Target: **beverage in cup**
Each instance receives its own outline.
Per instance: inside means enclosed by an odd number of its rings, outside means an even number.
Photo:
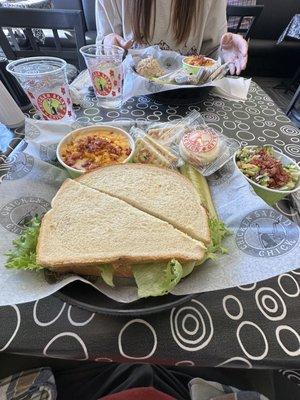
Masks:
[[[32,103],[35,107],[43,119],[48,120],[74,120],[75,116],[72,106],[72,102],[69,89],[66,72],[66,61],[55,57],[31,57],[10,62],[6,67],[9,72],[16,77]]]
[[[98,99],[98,105],[104,108],[118,108],[122,105],[123,83],[124,76],[122,60],[123,61],[124,50],[117,46],[109,46],[97,44],[98,45],[90,45],[82,47],[80,50],[85,60],[93,85],[96,96]]]

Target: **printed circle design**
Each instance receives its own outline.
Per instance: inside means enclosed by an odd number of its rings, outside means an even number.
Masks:
[[[291,137],[290,141],[291,139],[291,142],[295,143],[299,143],[300,141],[300,139],[297,137]]]
[[[217,367],[227,366],[230,367],[242,367],[246,366],[248,368],[252,368],[252,364],[246,359],[242,357],[233,357],[229,359],[216,366]]]
[[[250,129],[250,126],[248,124],[240,122],[239,124],[238,122],[238,128],[242,131],[246,131]]]
[[[239,289],[245,291],[250,291],[255,289],[257,285],[257,283],[253,283],[255,284],[246,285],[238,286]]]
[[[158,110],[158,106],[156,105],[151,105],[149,108],[152,110]]]
[[[290,123],[290,119],[286,116],[283,114],[281,115],[276,115],[275,118],[276,121],[284,123]],[[277,111],[279,112],[283,112],[279,109]]]
[[[19,309],[16,305],[10,305],[6,307],[10,307],[15,311],[16,317],[16,325],[14,330],[11,336],[4,345],[0,348],[0,352],[1,352],[7,349],[16,336],[20,327],[21,321],[21,315]],[[11,318],[10,319],[11,321]]]
[[[124,357],[129,359],[142,360],[150,358],[155,352],[157,347],[157,338],[156,333],[153,327],[147,321],[140,319],[135,319],[126,323],[122,328],[118,336],[118,343],[120,354]],[[126,330],[131,324],[140,324],[146,327],[152,333],[153,337],[153,344],[152,348],[149,352],[149,353],[143,356],[138,356],[140,357],[134,356],[135,357],[125,354],[125,353],[123,349],[123,345],[122,341],[124,341],[123,337]],[[129,342],[131,342],[133,338],[129,338]]]
[[[236,123],[234,121],[230,121],[231,120],[227,121],[224,121],[223,124],[224,127],[229,130],[235,130],[236,128]]]
[[[129,110],[127,109],[121,109],[120,112],[122,114],[128,114],[129,112]]]
[[[286,354],[292,357],[299,357],[300,355],[300,336],[298,332],[294,329],[291,327],[287,325],[281,325],[276,328],[276,338],[280,346],[284,351]],[[285,344],[284,346],[281,336],[281,332],[284,331],[288,331],[294,334],[298,343],[298,349],[296,350],[289,350]],[[287,342],[289,342],[288,339]]]
[[[257,127],[261,128],[265,126],[265,123],[261,121],[254,121],[253,124]]]
[[[261,116],[254,116],[254,120],[257,121],[265,121],[265,118]]]
[[[76,121],[82,124],[89,124],[90,122],[90,118],[88,117],[80,117],[76,119]]]
[[[266,140],[266,138],[262,137],[258,137],[257,139],[261,142],[265,142]]]
[[[95,116],[97,117],[93,117],[92,120],[95,122],[99,122],[103,121],[103,117],[101,116]]]
[[[286,152],[294,157],[300,157],[300,145],[296,144],[287,144],[284,148]]]
[[[276,123],[272,121],[265,121],[265,125],[269,127],[275,127],[276,125]]]
[[[234,103],[233,106],[235,108],[239,110],[243,108],[243,105],[238,103]]]
[[[232,111],[232,108],[228,106],[223,106],[222,109],[223,111],[230,112]]]
[[[267,109],[263,109],[262,112],[262,114],[269,116],[273,116],[276,115],[276,111],[273,109],[265,108]]]
[[[193,298],[188,306],[173,308],[170,314],[170,325],[173,338],[179,347],[185,350],[192,352],[197,351],[207,346],[213,336],[214,329],[212,319],[209,312],[203,304]],[[192,323],[193,329],[187,329],[186,325],[188,320],[192,322],[198,321],[198,323]]]
[[[269,138],[273,138],[274,139],[278,137],[279,137],[279,133],[273,130],[269,129],[264,129],[263,132],[263,134]]]
[[[233,111],[233,113],[234,117],[240,120],[246,120],[250,118],[250,115],[245,111],[241,111],[237,110],[239,111]]]
[[[260,114],[260,110],[256,109],[258,108],[250,107],[246,107],[245,109],[248,114],[253,115],[255,116]]]
[[[282,140],[278,139],[277,139],[273,141],[275,142],[274,143],[278,144],[276,145],[284,146],[285,144]]]
[[[193,361],[187,360],[181,360],[183,361],[179,361],[175,363],[175,366],[195,366],[195,363]]]
[[[116,118],[120,116],[119,112],[115,111],[110,111],[107,113],[107,117],[112,118]]]
[[[296,371],[292,370],[282,370],[278,371],[281,372],[283,376],[292,382],[300,386],[300,373]]]
[[[75,358],[78,360],[87,360],[88,358],[88,352],[85,344],[81,338],[80,337],[80,336],[72,332],[63,332],[55,336],[48,342],[43,351],[43,355],[47,357],[58,358],[60,358],[62,351],[59,346],[57,350],[57,352],[52,350],[53,351],[53,355],[49,354],[49,349],[58,339],[62,338],[66,338],[68,337],[68,345],[72,347],[68,350],[74,352],[74,342],[75,342],[80,345],[81,352],[82,350],[84,354],[84,356],[80,358]],[[74,339],[72,342],[69,338],[73,338]],[[67,351],[67,349],[64,350]]]
[[[288,253],[297,245],[299,238],[299,228],[283,215],[272,209],[261,209],[248,213],[241,222],[240,226],[237,231],[235,239],[237,246],[240,250],[253,257],[277,257]]]
[[[258,308],[263,315],[269,320],[273,321],[277,321],[281,320],[286,317],[287,311],[286,305],[282,298],[273,288],[267,287],[262,287],[256,291],[255,298]]]
[[[212,128],[216,130],[217,132],[222,133],[223,133],[223,128],[220,126],[214,123],[208,122],[207,125]]]
[[[131,110],[131,115],[137,117],[145,116],[145,112],[142,110],[133,110],[132,112]]]
[[[300,293],[300,289],[299,285],[297,281],[292,275],[286,274],[281,274],[278,278],[278,284],[280,288],[285,295],[289,297],[298,297]],[[287,280],[287,277],[290,282],[288,283],[291,283],[291,281],[295,284],[296,290],[294,293],[287,292],[287,290],[283,287],[282,280]]]
[[[85,109],[84,111],[84,115],[89,116],[94,116],[98,114],[99,114],[100,110],[97,108],[88,108],[90,109]]]
[[[47,297],[46,299],[42,299],[38,300],[34,303],[33,312],[33,318],[36,325],[43,327],[49,326],[55,323],[59,318],[63,312],[66,306],[66,303],[63,303],[60,309],[57,314],[52,320],[45,322],[40,321],[37,316],[37,309],[39,302],[47,302]]]
[[[4,177],[5,180],[14,180],[21,179],[32,171],[34,164],[34,158],[31,156],[23,152],[19,152],[11,155],[4,161],[3,166],[7,167],[8,169]]]
[[[20,197],[4,205],[0,210],[0,225],[5,229],[10,232],[17,234],[21,234],[26,228],[28,224],[35,215],[42,215],[46,213],[50,207],[49,202],[39,197]]]
[[[73,307],[71,304],[68,308],[68,312],[67,313],[69,322],[74,326],[84,326],[89,324],[93,319],[95,315],[95,313],[91,313],[81,309],[75,307],[76,313],[83,314],[85,318],[88,314],[88,318],[84,321],[74,321],[74,320],[71,314]]]
[[[269,347],[267,339],[262,329],[256,324],[250,321],[243,321],[238,327],[236,334],[237,335],[237,339],[242,350],[247,357],[253,360],[261,360],[265,358],[268,353]],[[246,326],[251,326],[255,328],[261,335],[264,341],[264,351],[259,356],[255,356],[249,353],[245,348],[242,342],[240,337],[242,328]]]
[[[172,121],[181,120],[183,117],[179,115],[169,115],[167,119],[169,120],[167,121]],[[158,116],[155,120],[155,121],[159,120]],[[149,118],[148,116],[147,120]]]
[[[239,320],[243,315],[243,308],[241,303],[239,299],[236,297],[232,295],[228,295],[223,298],[223,308],[225,313],[230,319],[235,320]],[[227,302],[230,301],[230,300],[235,302],[238,306],[239,307],[239,311],[238,314],[234,315],[228,311],[228,309]]]
[[[146,103],[138,103],[136,107],[139,109],[147,109],[148,108],[148,104]]]
[[[200,113],[201,110],[199,106],[194,105],[190,105],[188,108],[189,111],[194,111],[192,110],[199,111]],[[213,105],[212,103],[211,105]]]
[[[280,130],[282,133],[288,136],[296,136],[300,135],[300,131],[295,126],[291,125],[285,125],[281,127]]]
[[[205,112],[203,113],[201,113],[201,115],[207,123],[208,122],[216,122],[220,120],[220,118],[217,114],[213,113],[209,113]]]
[[[255,135],[253,133],[246,131],[238,131],[236,134],[236,135],[240,140],[247,141],[251,141],[255,140]]]
[[[218,113],[216,114],[222,117],[224,117],[228,114],[224,111],[219,110],[215,113]]]

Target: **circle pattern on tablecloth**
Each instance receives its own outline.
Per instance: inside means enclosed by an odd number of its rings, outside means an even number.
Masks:
[[[120,361],[121,356],[126,360],[146,360],[152,363],[158,363],[162,360],[173,365],[201,365],[202,361],[213,363],[212,354],[218,353],[218,365],[223,366],[249,368],[259,366],[274,367],[274,358],[281,361],[283,368],[288,368],[289,360],[294,362],[298,354],[299,335],[294,320],[296,302],[299,298],[300,271],[297,270],[269,280],[213,293],[196,294],[192,301],[160,314],[148,315],[138,322],[129,317],[116,318],[87,312],[58,300],[54,302],[52,296],[36,302],[34,315],[34,303],[0,308],[0,320],[4,314],[8,322],[6,331],[0,330],[0,349],[15,352],[22,351],[28,336],[37,340],[35,355],[46,354],[53,357],[85,359],[89,358],[99,361]],[[299,132],[256,84],[251,83],[249,98],[245,103],[236,103],[210,96],[204,98],[201,94],[189,104],[179,98],[156,101],[155,96],[132,98],[118,110],[99,109],[92,94],[84,101],[84,108],[76,107],[77,120],[75,126],[118,120],[135,121],[178,121],[194,110],[201,112],[207,123],[220,132],[244,145],[260,145],[269,143],[299,162]],[[281,228],[274,231],[272,222],[268,237],[262,237],[259,227],[246,225],[233,234],[238,247],[253,257],[265,257],[264,252],[269,252],[269,257],[274,256],[277,263],[284,259],[287,251],[293,251],[298,244],[297,233],[283,234]],[[231,178],[234,167],[232,163],[227,163],[220,174],[214,174],[208,179],[211,186],[224,184]],[[274,211],[274,215],[262,215],[268,220],[285,226],[289,223],[288,219],[277,220],[281,214]],[[32,123],[27,132],[27,140],[35,140],[41,133]],[[44,204],[42,199],[34,199],[32,203],[42,212],[46,211],[38,208]],[[293,214],[290,208],[279,205],[288,218]],[[22,138],[18,130],[9,150]],[[20,216],[26,226],[26,216],[21,213],[15,221],[20,222]],[[286,239],[290,244],[281,248],[281,241]],[[259,226],[263,218],[256,219],[250,215]],[[22,233],[22,228],[17,225],[16,233]],[[8,209],[13,208],[15,204],[8,203]],[[263,264],[263,258],[254,260]],[[224,335],[224,324],[226,324],[226,335]],[[99,340],[95,341],[95,331]],[[261,251],[261,255],[252,255]]]
[[[198,301],[193,299],[190,303],[181,307],[173,308],[170,315],[170,325],[173,338],[179,347],[187,351],[192,352],[197,351],[206,347],[212,339],[214,331],[212,319],[210,313],[204,305]],[[187,323],[189,322],[193,328],[187,328]]]

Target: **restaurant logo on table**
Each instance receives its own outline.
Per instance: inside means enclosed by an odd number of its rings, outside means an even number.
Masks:
[[[299,229],[294,223],[284,216],[272,209],[261,209],[250,213],[242,220],[236,235],[236,243],[239,249],[248,254],[255,257],[276,257],[287,253],[293,249],[297,244],[299,239]]]
[[[12,155],[6,160],[5,165],[8,169],[7,173],[5,175],[4,179],[7,180],[14,180],[22,178],[32,171],[34,164],[34,158],[31,156],[27,154],[20,152],[13,155]]]
[[[39,197],[21,197],[10,202],[3,206],[0,210],[0,225],[6,230],[16,234],[21,234],[28,225],[28,224],[35,215],[42,215],[50,209],[50,205],[49,202]]]
[[[37,102],[39,108],[43,114],[46,119],[49,119],[58,120],[62,118],[66,115],[67,111],[67,106],[65,100],[59,95],[55,93],[44,93],[38,97]]]

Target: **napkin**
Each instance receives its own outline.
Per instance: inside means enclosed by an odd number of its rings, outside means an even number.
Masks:
[[[239,172],[235,170],[233,163],[229,162],[220,170],[209,177],[209,183],[214,203],[220,217],[231,231],[231,235],[226,238],[224,245],[228,250],[228,254],[220,257],[215,261],[207,261],[199,267],[189,276],[180,282],[172,293],[178,295],[224,289],[235,286],[248,284],[262,280],[299,268],[300,253],[299,240],[299,229],[297,225],[269,206],[255,194],[251,187]],[[79,280],[91,284],[82,277],[70,275],[57,282],[49,283],[45,280],[44,272],[35,272],[8,270],[4,267],[6,259],[5,253],[11,248],[12,242],[23,231],[25,222],[37,213],[45,213],[50,207],[50,203],[63,181],[68,177],[67,172],[58,165],[55,158],[55,149],[59,140],[75,126],[64,123],[58,123],[27,119],[25,129],[27,145],[24,153],[15,152],[1,168],[7,170],[0,185],[0,306],[31,301],[48,296],[72,281]],[[94,285],[100,291],[113,299],[122,302],[130,302],[137,299],[137,288],[130,280],[118,280],[115,288],[110,288],[99,279]],[[117,125],[129,130],[129,121],[117,121]]]

